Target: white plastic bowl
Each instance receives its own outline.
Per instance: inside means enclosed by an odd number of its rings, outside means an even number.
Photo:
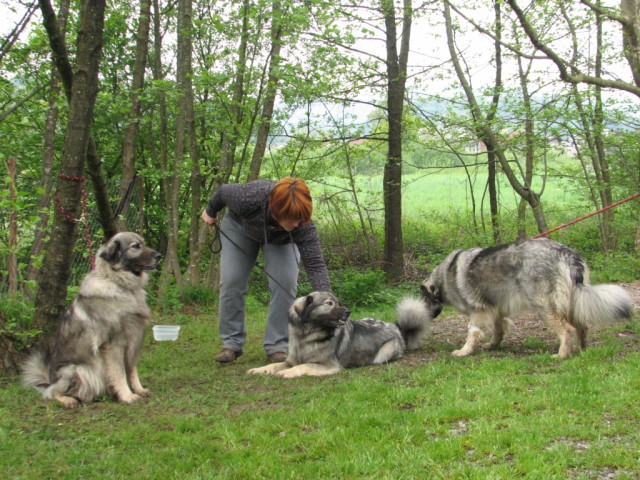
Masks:
[[[155,325],[152,330],[153,330],[154,339],[157,341],[162,341],[169,340],[174,341],[178,338],[180,326],[166,325]]]

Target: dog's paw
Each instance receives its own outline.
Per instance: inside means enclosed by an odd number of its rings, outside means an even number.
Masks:
[[[142,397],[148,397],[152,395],[152,393],[149,389],[143,388],[135,390],[135,394],[137,394],[141,396]]]
[[[72,397],[59,395],[53,398],[60,403],[63,407],[67,409],[71,409],[77,407],[79,404],[79,402],[76,398]]]
[[[285,369],[287,370],[282,370],[274,374],[277,376],[284,379],[290,379],[297,378],[303,376],[303,374],[293,369]]]
[[[249,374],[256,374],[261,375],[270,374],[267,367],[259,367],[257,368],[253,368],[247,371],[246,373]]]
[[[142,400],[143,398],[142,396],[135,393],[133,393],[129,395],[124,395],[119,397],[118,400],[121,403],[127,404],[131,404]]]
[[[467,350],[463,349],[459,349],[452,352],[452,356],[458,357],[462,357],[470,355],[471,352]]]

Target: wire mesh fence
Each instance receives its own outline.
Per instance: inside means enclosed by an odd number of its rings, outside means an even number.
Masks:
[[[78,285],[81,280],[92,267],[96,252],[105,240],[93,194],[90,188],[87,194],[87,208],[77,226],[77,236],[74,247],[69,286]],[[18,280],[17,288],[25,287],[27,279],[38,282],[39,276],[39,262],[42,258],[31,258],[31,245],[35,238],[33,225],[25,221],[17,227],[18,244],[22,247],[15,252],[10,249],[2,249],[0,256],[0,293],[7,293],[10,287],[9,274],[12,267],[17,273]],[[144,200],[143,177],[134,177],[126,187],[124,195],[120,199],[121,183],[117,178],[111,179],[107,182],[109,197],[118,199],[111,204],[113,215],[117,220],[119,229],[126,230],[138,231],[142,228],[144,221]],[[31,274],[27,275],[27,270],[32,270]]]

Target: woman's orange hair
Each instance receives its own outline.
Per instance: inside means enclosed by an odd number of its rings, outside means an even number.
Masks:
[[[311,217],[313,208],[312,204],[312,200],[309,189],[302,178],[285,177],[278,181],[271,191],[269,198],[269,207],[273,218],[279,222],[283,220],[300,220],[307,224],[311,221]]]

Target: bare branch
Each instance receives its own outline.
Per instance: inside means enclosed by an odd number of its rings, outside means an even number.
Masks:
[[[620,80],[614,80],[597,77],[582,73],[574,66],[574,72],[570,72],[568,68],[569,63],[558,55],[547,45],[541,40],[533,26],[531,25],[526,16],[515,0],[507,0],[507,2],[518,18],[521,25],[534,47],[542,52],[555,64],[559,71],[562,80],[572,84],[576,84],[583,83],[601,87],[625,91],[640,97],[640,89],[634,85]]]

